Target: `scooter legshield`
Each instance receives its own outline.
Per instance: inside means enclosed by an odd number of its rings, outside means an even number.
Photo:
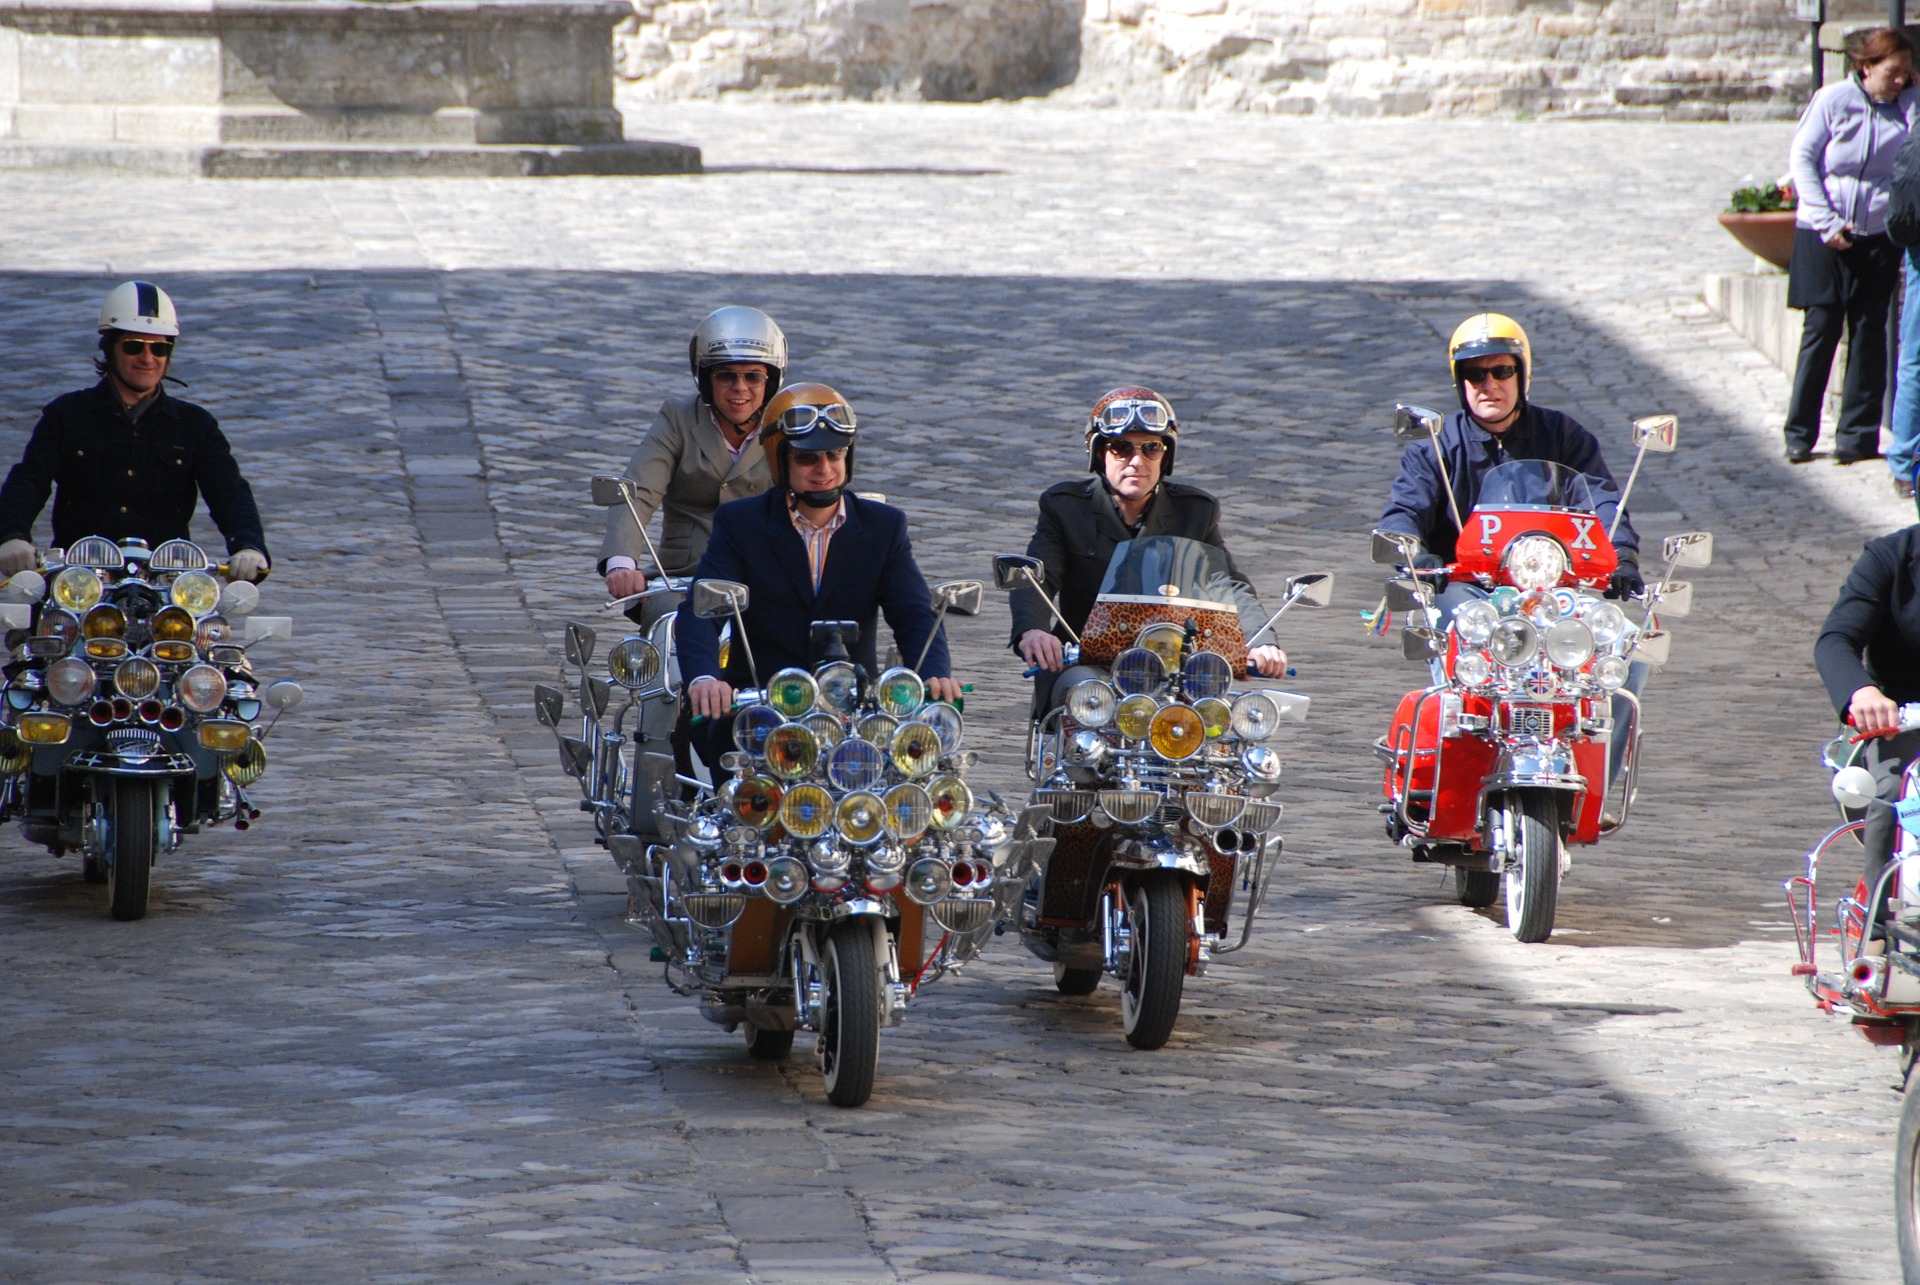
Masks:
[[[1388,800],[1398,801],[1403,785],[1406,792],[1405,808],[1411,822],[1426,822],[1428,839],[1471,842],[1477,833],[1478,805],[1482,782],[1491,771],[1496,757],[1493,746],[1480,734],[1460,734],[1440,742],[1441,697],[1422,690],[1404,696],[1395,713],[1387,743],[1394,756],[1384,772],[1383,789]],[[1410,774],[1405,756],[1412,754]],[[1436,791],[1436,765],[1441,775]]]

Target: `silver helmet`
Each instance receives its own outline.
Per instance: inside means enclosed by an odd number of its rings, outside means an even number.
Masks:
[[[700,323],[689,343],[689,364],[704,399],[712,401],[709,373],[713,367],[736,362],[759,362],[769,367],[766,397],[771,398],[779,389],[788,361],[787,341],[783,333],[770,316],[757,309],[740,306],[728,306],[715,310]]]

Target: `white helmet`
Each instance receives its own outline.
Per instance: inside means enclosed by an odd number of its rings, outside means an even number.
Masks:
[[[712,312],[699,325],[689,343],[689,363],[703,397],[712,401],[707,375],[712,367],[735,362],[755,362],[765,364],[769,369],[766,397],[771,398],[779,389],[788,361],[787,342],[783,333],[770,316],[755,308],[729,305]]]
[[[128,281],[116,287],[105,300],[100,313],[98,332],[121,331],[143,334],[177,337],[180,332],[176,310],[169,296],[155,284],[139,281]]]

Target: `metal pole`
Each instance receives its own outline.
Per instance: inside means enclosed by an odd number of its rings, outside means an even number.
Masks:
[[[1888,7],[1888,26],[1897,30],[1905,27],[1906,23],[1905,18],[1906,9],[1905,0],[1889,0]]]
[[[1823,88],[1824,75],[1823,54],[1820,44],[1821,21],[1810,22],[1811,70],[1811,91],[1816,94]]]

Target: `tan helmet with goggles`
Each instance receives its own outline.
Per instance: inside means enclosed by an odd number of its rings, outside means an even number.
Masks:
[[[1524,405],[1529,393],[1533,367],[1529,340],[1523,328],[1509,316],[1493,313],[1481,313],[1469,317],[1457,327],[1449,343],[1449,372],[1464,409],[1466,404],[1460,363],[1470,359],[1511,355],[1519,369],[1520,404]]]
[[[1102,457],[1107,442],[1119,439],[1130,433],[1151,433],[1164,441],[1165,449],[1161,470],[1162,477],[1172,474],[1179,426],[1169,401],[1150,388],[1142,386],[1122,386],[1106,393],[1096,401],[1089,415],[1086,430],[1089,472],[1103,473]]]
[[[822,383],[804,382],[787,386],[769,400],[763,412],[760,441],[776,486],[789,487],[787,460],[789,450],[818,451],[841,449],[846,450],[847,478],[851,480],[857,419],[849,403],[835,389]]]

